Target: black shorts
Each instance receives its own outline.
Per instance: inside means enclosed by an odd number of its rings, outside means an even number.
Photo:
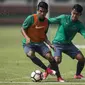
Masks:
[[[72,44],[54,44],[56,51],[54,53],[54,57],[58,56],[56,57],[62,57],[62,52],[68,55],[73,59],[75,59],[75,58],[78,53],[82,53],[81,52],[75,45],[71,43]]]

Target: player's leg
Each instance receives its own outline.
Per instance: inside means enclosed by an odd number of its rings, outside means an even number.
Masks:
[[[57,75],[58,72],[57,68],[58,70],[58,65],[55,60],[54,57],[52,57],[51,51],[50,51],[46,52],[46,54],[44,56],[49,62],[50,63],[48,67],[49,68],[50,68],[56,71],[57,73],[50,73],[53,74]],[[49,76],[45,73],[44,72],[44,76],[46,74],[45,78],[46,77]]]
[[[83,74],[82,76],[81,73],[84,67],[85,59],[82,53],[80,51],[76,56],[76,58],[78,61],[77,65],[76,74],[74,77],[74,78],[79,79],[83,78]]]
[[[56,69],[57,81],[62,82],[64,82],[64,80],[61,76],[59,69],[58,64],[60,64],[62,60],[62,55],[63,45],[61,44],[54,44],[55,49],[54,54],[55,55],[53,55],[56,62],[57,63],[56,68],[52,66],[51,66],[55,71]]]
[[[56,73],[56,74],[58,78],[62,78],[61,77],[59,70],[58,65],[55,60],[51,53],[51,52],[48,47],[44,44],[39,48],[41,48],[41,52],[43,53],[39,53],[46,58],[50,63],[49,67],[57,72]]]
[[[34,46],[33,47],[30,45],[24,45],[24,50],[28,58],[29,57],[32,61],[33,63],[45,70],[47,69],[47,68],[40,59],[35,56],[35,49],[33,48]]]
[[[66,51],[63,51],[73,59],[77,59],[78,61],[77,66],[76,73],[74,77],[74,78],[79,79],[80,79],[84,76],[81,75],[81,73],[84,67],[85,59],[83,55],[79,49],[75,46],[72,44],[68,45],[67,45],[66,49],[67,47]]]
[[[51,51],[49,49],[46,45],[45,43],[41,43],[38,45],[37,46],[36,50],[35,48],[36,52],[37,52],[43,57],[49,61],[50,63],[54,63],[55,61],[52,56],[49,55],[51,55]],[[55,75],[56,73],[56,72],[48,67],[45,71],[46,72],[46,76],[45,77],[43,73],[43,79],[46,79],[47,75],[50,74]],[[47,56],[49,57],[46,57]]]

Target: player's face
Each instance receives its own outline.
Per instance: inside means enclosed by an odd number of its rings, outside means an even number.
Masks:
[[[72,21],[77,21],[79,19],[80,13],[78,13],[74,8],[71,12],[71,15]]]
[[[41,7],[39,7],[38,12],[38,17],[42,19],[44,19],[47,13],[47,10]]]

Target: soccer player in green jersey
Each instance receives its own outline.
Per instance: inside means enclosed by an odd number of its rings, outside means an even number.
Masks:
[[[39,54],[49,61],[49,63],[53,66],[55,66],[56,63],[53,57],[52,56],[51,52],[47,45],[44,43],[46,43],[52,48],[54,48],[48,39],[46,34],[49,26],[48,19],[44,16],[47,14],[48,10],[48,4],[44,2],[40,2],[38,5],[38,13],[36,14],[29,15],[25,20],[22,26],[21,30],[22,34],[24,37],[23,41],[23,45],[24,51],[28,58],[29,57],[31,59],[33,63],[45,70],[47,74],[53,74],[57,73],[55,71],[51,69],[46,66],[45,65],[42,61],[43,60],[40,60],[37,56],[36,58],[35,52],[39,53]],[[46,77],[46,76],[43,72],[43,79],[47,78]]]
[[[81,21],[79,21],[79,17],[82,15],[83,7],[81,5],[77,4],[75,4],[72,9],[71,11],[71,15],[66,15],[64,14],[54,18],[50,18],[49,21],[50,24],[54,24],[54,23],[59,25],[55,36],[52,42],[55,48],[54,55],[54,57],[57,63],[59,64],[62,60],[62,53],[64,53],[68,55],[73,59],[77,59],[78,61],[77,65],[76,74],[74,76],[75,79],[79,79],[83,78],[83,74],[82,76],[81,73],[84,67],[85,60],[84,56],[80,50],[72,43],[73,38],[75,37],[77,33],[80,33],[85,39],[85,28]],[[58,76],[60,76],[59,74]],[[58,69],[57,70],[58,72]]]

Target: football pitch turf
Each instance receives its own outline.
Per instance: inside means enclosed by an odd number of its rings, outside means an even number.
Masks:
[[[62,63],[58,66],[60,67],[60,71],[63,77],[66,81],[67,82],[63,83],[56,82],[56,76],[51,76],[49,75],[47,79],[40,82],[32,82],[30,76],[31,72],[37,69],[42,70],[40,71],[44,71],[42,69],[32,63],[30,59],[26,57],[26,56],[23,50],[22,45],[22,36],[20,30],[20,26],[0,26],[0,85],[34,85],[32,84],[37,85],[78,85],[76,84],[81,85],[85,85],[85,78],[81,79],[75,79],[73,78],[74,74],[75,74],[77,61],[75,60],[73,60],[67,56],[68,55],[63,54]],[[85,43],[85,39],[81,36],[78,34],[77,35],[73,41],[76,44],[80,45],[84,45]],[[52,37],[53,39],[55,33],[55,29],[52,28],[52,30],[50,30],[50,40],[52,40]],[[48,61],[44,59],[40,56],[41,55],[35,54],[42,59],[42,63],[43,62],[47,65],[48,65]],[[80,49],[84,55],[85,55],[85,49]],[[85,67],[82,72],[82,73],[85,77]]]

